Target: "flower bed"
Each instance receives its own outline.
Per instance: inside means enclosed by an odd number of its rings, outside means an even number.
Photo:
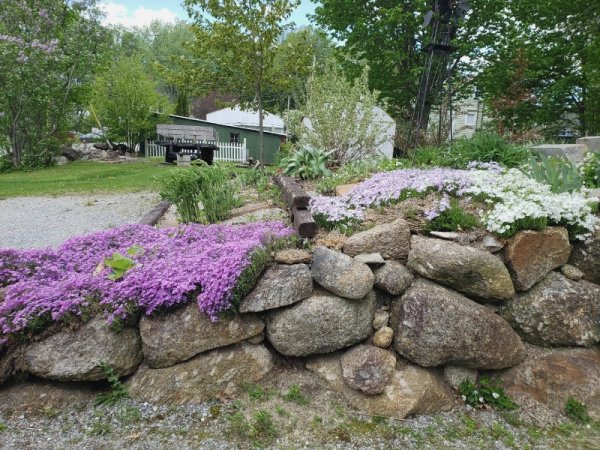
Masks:
[[[574,238],[581,239],[589,235],[597,227],[598,219],[593,213],[597,201],[586,197],[586,191],[560,194],[552,193],[550,187],[531,179],[517,169],[503,171],[497,165],[481,167],[470,164],[470,170],[461,170],[441,168],[429,169],[410,169],[379,173],[361,183],[345,195],[337,198],[318,196],[311,201],[311,211],[317,220],[334,225],[342,225],[362,220],[364,208],[384,206],[412,197],[425,195],[434,191],[441,195],[440,204],[423,215],[430,221],[449,206],[449,196],[482,199],[489,206],[482,212],[483,222],[488,231],[508,236],[521,229],[531,227],[540,228],[548,224],[558,224],[566,226],[570,229]]]
[[[146,314],[184,302],[196,295],[200,309],[215,320],[220,312],[230,307],[232,291],[245,268],[250,264],[250,254],[269,240],[290,236],[293,231],[279,222],[259,222],[241,226],[221,225],[202,226],[191,225],[168,229],[156,229],[143,225],[129,225],[70,239],[56,249],[26,250],[0,249],[0,286],[7,286],[4,300],[0,305],[0,344],[7,341],[10,335],[73,316],[82,317],[103,312],[111,323],[114,319],[125,319],[134,311],[140,310]]]

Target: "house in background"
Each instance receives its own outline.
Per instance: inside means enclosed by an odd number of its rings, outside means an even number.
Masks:
[[[476,94],[455,104],[453,109],[452,134],[453,139],[464,137],[470,138],[478,130],[482,128],[484,121],[483,100]],[[439,118],[436,118],[434,123],[438,122]]]
[[[382,108],[375,106],[373,109],[373,124],[381,126],[383,135],[385,139],[376,150],[380,156],[384,156],[388,158],[393,158],[394,143],[396,128],[396,122]],[[301,119],[303,124],[307,129],[312,129],[312,123],[309,117],[306,116]]]
[[[206,114],[206,120],[212,123],[259,130],[259,118],[258,111],[248,110],[242,110],[238,105],[230,108],[224,108],[216,111],[210,112]],[[263,119],[263,130],[271,132],[285,134],[285,125],[283,119],[278,116],[265,111]]]

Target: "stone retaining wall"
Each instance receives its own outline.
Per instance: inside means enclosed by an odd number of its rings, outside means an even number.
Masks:
[[[600,300],[600,234],[572,249],[565,229],[556,227],[540,231],[522,231],[505,243],[482,244],[490,239],[465,244],[460,234],[437,234],[447,239],[411,235],[408,225],[401,220],[354,235],[347,240],[341,252],[318,246],[311,251],[285,250],[275,255],[275,264],[267,269],[250,294],[239,305],[240,314],[225,314],[214,324],[191,303],[161,315],[142,318],[137,326],[114,333],[100,317],[73,331],[62,331],[37,342],[11,349],[0,358],[0,383],[19,373],[60,381],[96,381],[102,379],[101,362],[109,364],[119,376],[128,376],[126,384],[131,396],[141,401],[172,404],[203,402],[223,395],[235,395],[241,384],[259,381],[285,360],[294,359],[362,412],[399,418],[451,409],[457,397],[453,391],[462,381],[484,373],[499,377],[514,399],[539,402],[561,412],[569,396],[587,404],[590,415],[600,419]]]

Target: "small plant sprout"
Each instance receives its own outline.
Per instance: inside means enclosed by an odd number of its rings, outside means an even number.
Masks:
[[[591,418],[588,414],[586,405],[582,403],[571,397],[569,397],[566,403],[565,408],[566,413],[569,418],[574,421],[579,423],[586,424],[591,423]]]
[[[111,366],[104,362],[101,362],[100,366],[103,372],[106,377],[111,389],[110,393],[98,395],[95,400],[95,405],[113,405],[124,399],[129,397],[128,393]]]
[[[287,393],[283,397],[283,399],[289,402],[295,403],[299,405],[309,405],[309,400],[303,394],[301,390],[300,386],[294,384],[290,386]]]
[[[518,406],[508,397],[503,388],[499,385],[497,381],[483,375],[476,384],[468,380],[463,381],[459,386],[459,390],[462,396],[463,401],[468,404],[475,407],[480,407],[485,405],[489,405],[501,410],[514,410]]]

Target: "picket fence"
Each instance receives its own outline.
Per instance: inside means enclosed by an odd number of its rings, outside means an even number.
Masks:
[[[246,162],[248,158],[248,152],[246,142],[246,138],[240,143],[214,142],[220,149],[214,153],[214,161],[237,162]],[[165,157],[166,147],[156,145],[153,140],[147,140],[145,144],[145,157]]]

